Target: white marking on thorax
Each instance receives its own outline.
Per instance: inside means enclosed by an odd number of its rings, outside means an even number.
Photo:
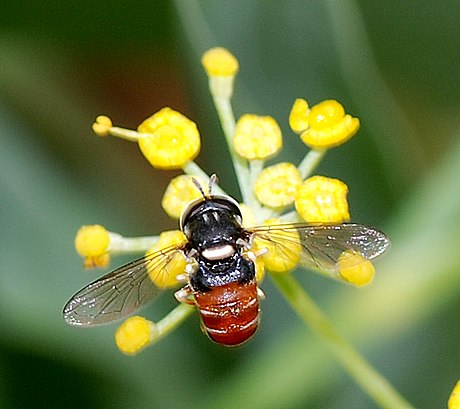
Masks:
[[[235,253],[235,249],[232,245],[226,244],[227,245],[218,246],[206,249],[202,251],[201,255],[205,258],[209,260],[219,260],[227,258],[231,256]]]

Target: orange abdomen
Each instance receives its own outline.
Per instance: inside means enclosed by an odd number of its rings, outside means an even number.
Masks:
[[[257,296],[257,284],[254,280],[246,284],[235,282],[220,286],[212,287],[211,291],[195,293],[195,299],[200,311],[203,325],[209,337],[214,341],[220,344],[228,346],[233,346],[238,345],[248,340],[257,330],[259,319],[259,304]]]

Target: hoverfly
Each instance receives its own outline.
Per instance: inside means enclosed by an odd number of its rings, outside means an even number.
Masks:
[[[216,180],[212,177],[208,194],[195,182],[203,197],[189,204],[180,218],[180,227],[186,238],[185,242],[148,254],[113,271],[83,288],[70,299],[64,308],[63,315],[68,324],[76,326],[92,326],[107,323],[129,315],[154,298],[161,291],[153,282],[149,276],[152,266],[157,272],[165,271],[178,254],[186,258],[186,270],[182,276],[185,286],[175,294],[179,301],[195,303],[200,313],[203,328],[211,340],[226,346],[239,345],[253,336],[259,325],[259,289],[256,281],[255,258],[262,253],[264,244],[281,257],[294,259],[304,266],[337,274],[339,257],[346,251],[357,254],[365,259],[373,259],[385,251],[389,244],[388,236],[374,228],[358,224],[285,224],[244,228],[242,224],[242,214],[237,202],[231,197],[211,194],[212,183]],[[252,249],[255,240],[260,249],[256,254]]]

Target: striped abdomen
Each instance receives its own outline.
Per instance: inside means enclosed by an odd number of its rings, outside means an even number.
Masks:
[[[233,282],[220,286],[212,287],[210,291],[195,293],[195,299],[201,315],[203,325],[209,337],[214,341],[220,344],[228,346],[233,346],[238,345],[248,340],[256,331],[258,326],[259,306],[257,295],[257,285],[255,280],[251,280],[248,284],[242,284],[237,282]]]

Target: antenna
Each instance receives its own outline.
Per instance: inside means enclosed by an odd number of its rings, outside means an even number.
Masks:
[[[214,185],[218,185],[217,184],[218,179],[216,174],[212,174],[209,180],[208,190],[208,194],[206,195],[201,185],[198,181],[198,180],[193,177],[192,176],[192,180],[195,185],[205,199],[211,196],[212,194],[212,190]]]
[[[198,181],[198,180],[193,177],[192,176],[192,181],[200,192],[202,194],[203,198],[206,198],[206,194],[205,194],[203,189],[199,182]]]
[[[218,184],[218,178],[216,174],[212,174],[210,177],[208,188],[209,196],[211,196],[213,187]]]

